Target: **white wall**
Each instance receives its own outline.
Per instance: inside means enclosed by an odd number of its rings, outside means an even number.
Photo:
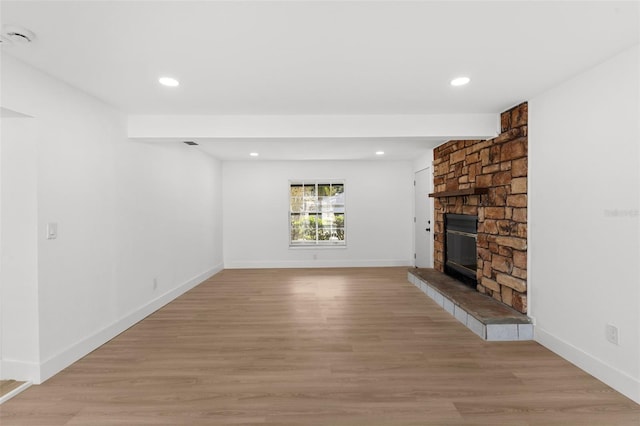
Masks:
[[[222,167],[220,162],[192,147],[182,144],[159,144],[125,141],[118,149],[116,163],[118,210],[116,214],[117,244],[117,257],[118,315],[127,314],[154,295],[162,294],[212,268],[222,269]],[[154,277],[158,288],[153,290]]]
[[[638,48],[635,47],[529,101],[529,279],[530,315],[536,319],[536,340],[634,400],[640,403],[640,353],[639,194],[640,188],[639,127],[639,83]],[[605,340],[605,324],[613,324],[619,328],[620,344],[616,346]]]
[[[428,151],[428,152],[413,160],[413,171],[414,173],[432,166],[433,160],[433,149]]]
[[[319,161],[297,162],[248,162],[224,162],[223,168],[224,254],[226,268],[362,266],[385,266],[410,265],[412,257],[412,187],[413,173],[411,162],[360,161],[326,162]],[[290,248],[288,242],[288,181],[300,179],[345,179],[347,248]]]
[[[7,370],[17,376],[24,377],[38,369],[39,357],[38,286],[38,267],[37,204],[37,187],[36,140],[32,118],[2,118],[0,179],[1,217],[0,227],[2,231],[0,242],[0,321],[2,344],[1,358],[3,370]]]
[[[13,168],[2,168],[2,245],[3,249],[2,306],[27,305],[30,311],[3,312],[2,331],[14,329],[22,333],[22,342],[12,338],[12,332],[2,334],[2,375],[39,382],[51,376],[161,306],[222,268],[221,201],[221,166],[218,161],[186,145],[149,145],[127,140],[125,115],[99,101],[9,57],[2,56],[2,106],[35,117],[27,119],[33,136],[32,152],[18,146],[25,137],[18,129],[3,133],[3,166],[10,164]],[[12,259],[5,255],[5,247],[18,247],[27,236],[36,250],[11,251]],[[58,223],[58,239],[46,240],[45,231],[48,222]],[[11,234],[11,220],[23,227],[25,235]],[[34,214],[16,219],[15,211],[25,206]],[[23,287],[27,282],[30,288],[15,293],[6,289]],[[34,337],[37,343],[35,361],[32,346]],[[4,267],[16,272],[7,277]]]

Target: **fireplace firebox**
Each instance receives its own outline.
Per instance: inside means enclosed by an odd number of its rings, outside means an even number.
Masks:
[[[477,269],[477,231],[478,217],[472,215],[446,214],[444,222],[445,226],[445,255],[444,272],[449,275],[466,284],[475,287],[477,283],[476,273]]]

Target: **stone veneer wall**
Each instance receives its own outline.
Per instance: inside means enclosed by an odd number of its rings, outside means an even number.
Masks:
[[[444,271],[444,213],[478,215],[477,251],[478,255],[477,288],[479,292],[485,293],[523,313],[527,313],[527,175],[528,165],[527,152],[528,148],[527,131],[527,103],[523,103],[501,114],[501,135],[489,140],[450,141],[434,149],[434,193],[472,188],[488,188],[488,195],[455,196],[435,198],[434,255],[435,270]]]

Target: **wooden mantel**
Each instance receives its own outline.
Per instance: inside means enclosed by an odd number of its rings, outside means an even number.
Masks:
[[[445,191],[441,192],[431,193],[428,196],[432,198],[449,197],[460,196],[479,195],[488,194],[488,188],[469,188],[467,189],[458,190],[452,191]]]

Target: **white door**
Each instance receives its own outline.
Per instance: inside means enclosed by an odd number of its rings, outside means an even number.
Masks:
[[[433,263],[432,255],[433,251],[433,206],[432,199],[427,196],[431,191],[432,175],[431,168],[426,168],[415,173],[415,225],[414,229],[415,241],[415,266],[421,268],[433,268]]]

